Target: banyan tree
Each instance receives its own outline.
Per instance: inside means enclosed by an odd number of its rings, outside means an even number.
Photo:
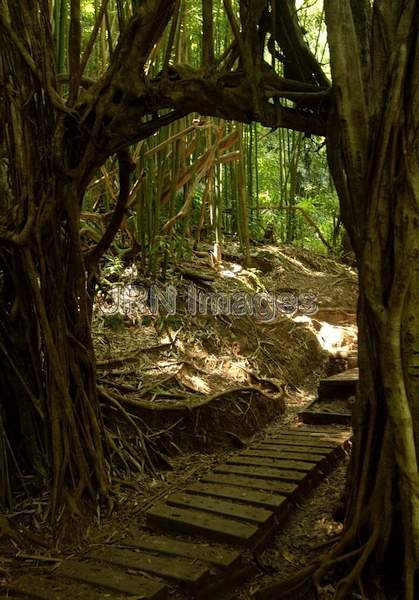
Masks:
[[[81,0],[0,0],[0,478],[0,501],[5,505],[10,499],[14,474],[19,470],[35,475],[40,487],[49,482],[52,517],[65,505],[75,514],[88,497],[93,504],[108,496],[110,472],[96,385],[95,360],[91,335],[91,318],[98,264],[119,228],[128,199],[133,166],[130,147],[191,112],[247,123],[255,121],[271,129],[286,128],[326,138],[330,168],[339,196],[343,220],[356,256],[359,273],[359,347],[360,383],[355,407],[353,456],[347,486],[345,527],[341,538],[314,574],[318,579],[346,554],[345,571],[337,596],[345,599],[354,584],[375,591],[388,584],[383,566],[391,564],[394,581],[403,581],[406,600],[415,598],[415,572],[419,564],[419,141],[419,0],[324,0],[330,57],[331,81],[305,40],[294,0],[202,0],[202,60],[199,68],[171,62],[181,0],[116,1],[119,35],[103,75],[93,79],[85,74],[98,33],[106,19],[111,1],[98,2],[95,26],[82,44]],[[80,239],[80,216],[86,189],[99,168],[113,155],[119,166],[119,195],[106,231],[96,246],[84,252]],[[215,52],[213,18],[214,5],[224,12],[229,25],[230,43],[221,56]],[[67,9],[68,45],[57,47],[63,7]],[[164,41],[164,50],[159,71],[149,67]]]

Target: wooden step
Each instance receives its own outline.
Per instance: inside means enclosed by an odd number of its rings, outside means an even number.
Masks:
[[[197,589],[209,574],[209,567],[195,561],[177,557],[159,556],[144,551],[137,551],[133,549],[122,549],[114,547],[109,547],[105,550],[89,553],[88,558],[118,566],[127,569],[138,570],[164,578],[179,584],[189,589]]]
[[[142,550],[149,551],[169,556],[191,558],[195,560],[202,553],[202,544],[182,541],[177,539],[163,536],[145,534],[142,530],[138,535],[132,536],[132,538],[118,547],[129,547]],[[212,546],[206,545],[204,561],[220,568],[229,568],[236,564],[240,558],[240,553],[232,551],[221,546]]]
[[[306,472],[310,472],[316,465],[315,461],[314,463],[292,460],[281,459],[279,456],[276,458],[252,457],[240,455],[229,459],[225,464],[260,466],[271,468],[286,470],[292,470]]]
[[[96,600],[100,597],[105,597],[110,600],[121,600],[122,597],[120,592],[111,592],[109,589],[102,593],[95,587],[78,582],[73,584],[47,577],[31,575],[25,575],[7,585],[8,597],[11,598],[10,592],[18,594],[20,599],[21,597],[40,600]],[[151,596],[145,596],[144,598],[153,597]],[[159,597],[164,598],[164,596]]]
[[[247,506],[237,501],[233,501],[208,497],[203,497],[186,493],[177,493],[167,498],[167,504],[184,508],[191,508],[212,513],[241,521],[245,521],[263,526],[268,525],[272,522],[274,516],[273,512],[262,508],[258,508],[251,506]]]
[[[347,435],[347,431],[341,429],[337,430],[333,428],[326,426],[306,426],[302,424],[295,425],[297,426],[279,430],[279,434],[292,434],[296,432],[305,434],[318,435],[329,435],[340,438],[343,436]]]
[[[166,504],[159,504],[146,512],[147,524],[151,527],[172,531],[176,531],[188,535],[195,534],[205,536],[211,539],[221,540],[226,543],[233,543],[243,545],[250,545],[255,541],[258,536],[258,527],[252,523],[246,522],[242,522],[211,514],[207,512],[170,506]]]
[[[260,446],[270,445],[268,446],[277,445],[281,445],[285,444],[290,445],[296,445],[300,447],[306,446],[309,447],[317,447],[323,449],[330,450],[334,449],[340,444],[334,441],[330,441],[320,438],[307,437],[303,437],[299,435],[291,435],[289,436],[283,436],[273,439],[268,442],[262,442]]]
[[[337,410],[334,412],[330,409],[324,411],[322,405],[324,405],[325,400],[316,399],[305,407],[303,410],[298,413],[299,419],[306,424],[313,424],[317,425],[322,424],[329,425],[333,424],[340,425],[350,425],[352,421],[352,413],[349,407],[346,411]]]
[[[312,453],[292,452],[285,451],[280,448],[276,448],[261,450],[252,447],[251,449],[244,451],[240,454],[241,457],[258,458],[266,458],[275,460],[280,459],[298,461],[309,463],[314,466],[324,459],[324,455],[320,454],[313,455]]]
[[[215,483],[204,483],[198,482],[185,489],[186,493],[206,496],[226,498],[232,500],[239,500],[244,503],[271,510],[277,514],[284,512],[284,503],[287,499],[283,496],[267,492],[262,492],[247,488],[230,485],[222,485]]]
[[[231,474],[215,473],[210,473],[202,477],[201,480],[206,483],[212,483],[232,485],[257,490],[262,490],[269,491],[290,497],[294,495],[298,490],[298,486],[295,484],[283,481],[255,478],[251,476],[243,476]]]
[[[320,381],[318,391],[318,398],[321,400],[333,398],[347,398],[352,395],[355,395],[359,376],[359,369],[354,368],[321,380]]]
[[[334,448],[325,448],[309,446],[295,445],[278,443],[272,444],[265,443],[257,446],[254,446],[243,452],[244,454],[248,452],[250,453],[255,452],[265,452],[269,451],[282,452],[291,454],[310,453],[306,455],[313,456],[313,460],[316,460],[328,455]]]
[[[63,562],[55,572],[56,576],[70,579],[84,583],[101,587],[116,592],[132,595],[145,600],[164,600],[167,596],[167,587],[164,583],[138,575],[127,574],[127,573],[107,567],[97,565],[91,562],[85,562],[70,560]]]
[[[239,475],[243,475],[253,477],[260,479],[281,481],[301,484],[307,476],[307,473],[293,470],[286,470],[276,469],[260,466],[254,466],[238,465],[227,464],[218,466],[214,469],[214,473],[218,473]]]
[[[319,442],[324,442],[336,445],[343,443],[347,439],[348,433],[346,430],[339,433],[332,429],[326,429],[322,430],[309,426],[306,428],[302,427],[286,431],[281,431],[275,439],[289,439],[290,437]]]

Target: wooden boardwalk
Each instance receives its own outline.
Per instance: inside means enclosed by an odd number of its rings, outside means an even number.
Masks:
[[[354,368],[342,372],[327,378],[321,379],[318,390],[318,398],[321,400],[338,397],[347,397],[355,394],[359,376],[359,368]]]
[[[351,397],[355,396],[358,382],[359,374],[358,368],[353,368],[342,372],[327,378],[321,379],[318,390],[318,397],[307,405],[299,414],[300,419],[306,424],[321,425],[330,425],[335,424],[350,425],[352,420],[352,411],[350,405],[338,408],[334,401],[338,400],[347,400]]]
[[[146,512],[148,530],[141,531],[136,538],[122,544],[113,543],[80,559],[64,560],[50,577],[23,576],[9,587],[9,592],[20,597],[54,600],[69,599],[78,600],[134,598],[145,600],[162,600],[170,597],[178,590],[188,598],[212,596],[219,599],[247,573],[242,557],[245,550],[261,550],[270,540],[276,529],[292,508],[296,500],[309,491],[341,459],[350,436],[349,432],[340,433],[303,426],[283,430],[276,437],[254,444],[202,476],[200,480],[171,495]]]

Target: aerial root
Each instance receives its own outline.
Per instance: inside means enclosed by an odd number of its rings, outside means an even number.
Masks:
[[[336,593],[336,600],[345,600],[348,596],[350,591],[356,582],[361,583],[361,574],[367,562],[378,542],[378,535],[373,535],[364,547],[360,549],[362,552],[351,572],[344,578],[339,581]]]

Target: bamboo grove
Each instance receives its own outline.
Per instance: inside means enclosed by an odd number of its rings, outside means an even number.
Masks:
[[[164,276],[168,266],[168,257],[180,259],[203,239],[215,243],[216,252],[221,252],[223,236],[238,240],[244,255],[248,255],[251,241],[302,243],[320,250],[336,254],[340,253],[341,224],[335,191],[327,172],[326,156],[322,150],[312,165],[313,148],[321,146],[321,140],[307,138],[301,133],[279,129],[271,133],[256,123],[242,125],[192,114],[160,130],[153,136],[140,143],[133,151],[136,166],[126,215],[110,252],[117,259],[129,260],[137,257],[142,270],[153,277]],[[165,62],[199,67],[202,56],[202,17],[199,3],[179,2],[175,28],[166,31],[150,60],[149,71],[156,74],[163,70]],[[86,85],[92,73],[104,71],[111,57],[120,26],[131,16],[131,3],[89,2],[83,41],[87,51],[91,45],[91,59],[87,62],[84,80]],[[82,234],[86,249],[99,240],[106,228],[106,221],[115,204],[119,187],[116,165],[110,161],[103,166],[88,191],[82,216]],[[68,24],[68,3],[62,2],[55,5],[54,28],[56,39],[57,63],[62,74],[67,70]],[[215,39],[214,53],[220,57],[232,41],[228,20],[221,1],[214,6],[214,25],[219,33]],[[310,22],[315,47],[321,57],[325,52],[325,40],[321,43],[322,22],[318,13],[302,12],[302,16]],[[314,189],[304,190],[314,171],[321,175]]]

